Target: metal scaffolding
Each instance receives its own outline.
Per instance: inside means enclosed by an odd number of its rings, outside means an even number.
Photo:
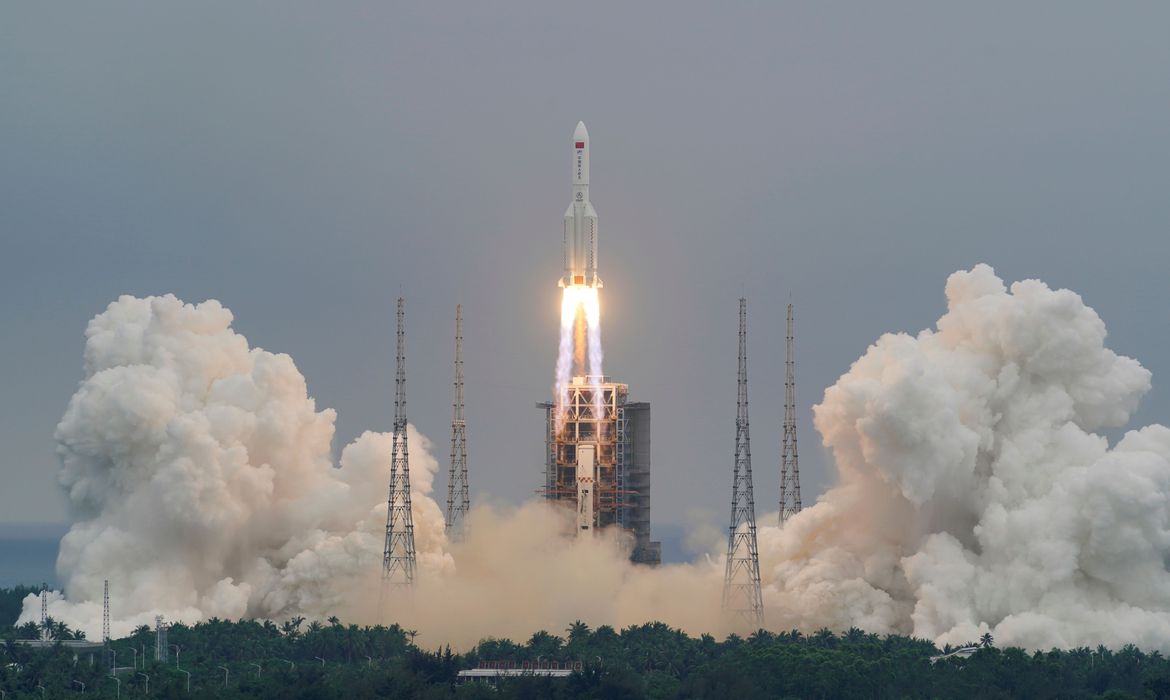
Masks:
[[[448,486],[446,520],[446,529],[449,535],[461,534],[470,505],[467,462],[464,405],[464,380],[462,350],[462,305],[456,305],[454,380],[455,397],[453,407],[451,450]]]
[[[395,407],[392,444],[391,469],[383,565],[383,581],[396,586],[413,587],[416,575],[416,558],[412,518],[407,430],[405,374],[404,300],[400,297],[397,302],[397,342]]]
[[[728,544],[722,602],[724,612],[760,628],[763,624],[763,612],[752,481],[747,381],[746,344],[746,298],[739,299],[739,318],[736,434],[733,470],[733,486]]]
[[[793,304],[787,305],[785,381],[785,396],[781,474],[780,479],[779,519],[781,525],[802,510],[797,444],[795,397],[794,360]]]
[[[557,408],[551,401],[537,404],[546,413],[546,445],[545,486],[538,492],[550,500],[580,512],[578,480],[579,448],[593,449],[592,489],[589,494],[592,515],[590,529],[618,525],[634,534],[634,548],[630,557],[633,562],[656,565],[661,561],[661,543],[651,540],[650,507],[650,407],[648,403],[628,401],[628,385],[610,381],[608,377],[577,376],[565,390],[561,428],[557,429]],[[600,391],[600,413],[594,397]]]

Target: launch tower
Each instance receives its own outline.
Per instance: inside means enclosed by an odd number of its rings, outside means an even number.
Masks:
[[[634,547],[630,559],[637,563],[657,565],[661,562],[661,542],[651,540],[650,509],[650,403],[629,401],[627,384],[611,382],[609,377],[577,377],[569,385],[562,428],[558,431],[555,405],[549,401],[537,405],[546,412],[546,454],[544,495],[549,500],[575,509],[578,533],[616,525],[631,532],[634,537]],[[600,386],[600,412],[594,395]]]

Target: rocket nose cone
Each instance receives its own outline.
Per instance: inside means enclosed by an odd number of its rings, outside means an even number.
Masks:
[[[588,136],[587,130],[583,121],[579,121],[576,127],[573,137],[574,140],[585,140]]]

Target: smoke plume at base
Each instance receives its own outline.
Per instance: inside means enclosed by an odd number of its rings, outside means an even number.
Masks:
[[[723,560],[715,553],[694,563],[647,569],[627,562],[628,542],[612,531],[593,538],[566,537],[566,514],[540,501],[511,510],[473,507],[463,543],[445,540],[441,511],[431,496],[435,467],[425,436],[412,434],[411,468],[420,584],[411,600],[388,600],[386,620],[376,613],[390,446],[388,434],[366,433],[331,461],[334,412],[317,410],[290,358],[252,348],[230,328],[231,314],[215,302],[187,306],[170,297],[120,298],[87,328],[84,379],[56,431],[63,483],[76,521],[63,541],[58,565],[67,598],[50,602],[49,615],[98,637],[102,579],[110,578],[115,636],[162,613],[172,620],[339,615],[359,624],[396,621],[420,631],[425,644],[469,645],[486,636],[522,638],[541,628],[557,632],[574,620],[619,626],[658,620],[693,633],[730,631],[719,615]],[[1034,648],[1133,644],[1170,652],[1170,430],[1157,424],[1129,432],[1114,446],[1094,431],[1125,424],[1150,385],[1150,372],[1105,347],[1105,324],[1076,294],[1029,279],[1006,288],[988,266],[953,274],[946,284],[948,310],[931,331],[883,336],[831,387],[815,410],[815,424],[835,460],[839,483],[783,526],[758,528],[767,629],[859,628],[960,644],[991,631],[999,644]],[[29,597],[20,622],[39,619],[39,601]]]

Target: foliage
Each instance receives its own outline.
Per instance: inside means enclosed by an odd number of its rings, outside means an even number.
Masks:
[[[336,618],[308,622],[300,618],[284,622],[214,619],[192,625],[174,624],[169,632],[170,658],[166,663],[154,660],[154,634],[147,626],[111,643],[113,653],[76,651],[62,645],[40,651],[14,641],[37,629],[0,628],[0,686],[10,698],[40,698],[42,685],[48,697],[62,697],[84,688],[89,697],[115,698],[116,683],[109,677],[109,659],[116,658],[123,697],[144,696],[149,675],[150,698],[286,698],[303,699],[405,698],[464,699],[495,698],[891,698],[1170,698],[1170,662],[1158,652],[1146,653],[1131,645],[1115,651],[1103,647],[1028,653],[1018,648],[996,648],[988,635],[969,658],[953,657],[931,662],[941,651],[928,641],[895,635],[882,637],[853,628],[839,635],[829,630],[775,632],[760,630],[746,637],[732,636],[721,642],[706,634],[696,638],[657,622],[617,630],[603,625],[594,630],[581,620],[570,623],[561,636],[542,630],[521,644],[505,639],[486,639],[461,655],[446,647],[428,651],[413,643],[414,631],[398,627],[346,625]],[[488,660],[584,662],[584,669],[567,678],[519,677],[494,683],[459,683],[458,671]],[[186,671],[190,673],[191,693],[186,693]]]

